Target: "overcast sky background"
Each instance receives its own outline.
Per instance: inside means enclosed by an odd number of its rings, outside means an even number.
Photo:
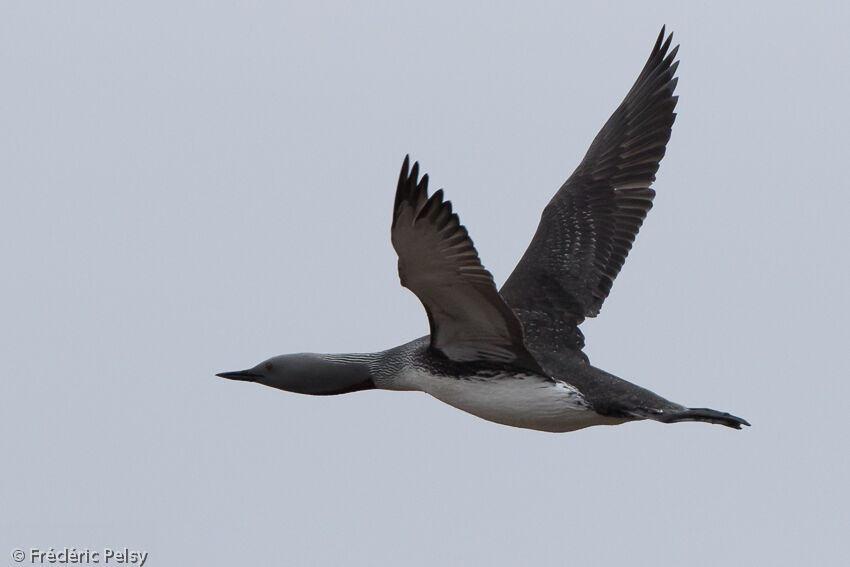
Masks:
[[[277,2],[79,2],[4,2],[0,11],[0,188],[0,369],[0,547],[9,565],[12,548],[128,548],[150,552],[147,565],[838,565],[850,554],[848,539],[848,242],[848,9],[845,4],[717,3],[448,3],[290,6]],[[408,151],[445,188],[497,282],[504,281],[530,240],[542,209],[630,87],[665,22],[681,44],[678,118],[657,180],[657,201],[599,318],[583,326],[592,363],[684,404],[730,411],[754,424],[744,432],[703,424],[636,423],[551,435],[490,424],[417,393],[367,392],[329,398],[301,396],[213,377],[287,351],[352,352],[381,350],[427,333],[427,319],[416,297],[399,285],[388,231],[397,172]]]

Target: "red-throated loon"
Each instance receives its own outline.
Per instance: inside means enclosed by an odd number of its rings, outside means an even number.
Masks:
[[[571,431],[594,425],[611,425],[646,419],[663,422],[704,421],[739,429],[748,422],[727,413],[703,408],[687,408],[590,365],[582,351],[584,340],[578,326],[587,317],[596,316],[623,264],[654,197],[653,183],[675,120],[677,47],[668,52],[672,39],[663,28],[649,58],[629,93],[595,138],[581,163],[545,208],[531,244],[501,290],[497,290],[491,275],[482,265],[468,233],[440,190],[428,196],[428,174],[419,179],[419,166],[405,157],[397,187],[391,233],[401,283],[419,298],[427,313],[431,335],[382,352],[357,354],[296,354],[276,356],[248,370],[217,374],[224,378],[255,382],[292,392],[319,395],[339,394],[374,388],[424,391],[450,405],[495,423],[552,432]]]

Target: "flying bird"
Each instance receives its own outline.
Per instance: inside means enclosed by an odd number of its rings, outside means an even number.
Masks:
[[[491,422],[549,432],[568,432],[596,425],[613,425],[647,419],[665,423],[695,421],[719,424],[738,429],[750,423],[731,414],[710,409],[685,407],[591,365],[582,350],[585,342],[578,325],[599,312],[653,202],[655,192],[651,188],[675,120],[677,53],[663,27],[646,63],[628,94],[595,138],[580,164],[546,206],[531,244],[500,291],[484,267],[465,228],[441,189],[429,195],[427,174],[420,176],[419,165],[405,158],[397,184],[391,230],[401,284],[418,296],[427,314],[431,334],[382,352],[345,354],[304,353],[275,356],[247,370],[219,373],[220,377],[263,384],[286,391],[314,395],[332,395],[371,389],[423,391],[450,405]]]

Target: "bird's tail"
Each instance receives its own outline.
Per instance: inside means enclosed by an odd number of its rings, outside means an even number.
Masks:
[[[745,420],[725,412],[704,408],[687,408],[682,410],[661,414],[651,418],[664,423],[675,423],[685,421],[697,421],[718,424],[737,429],[741,429],[743,425],[750,426],[750,424]]]

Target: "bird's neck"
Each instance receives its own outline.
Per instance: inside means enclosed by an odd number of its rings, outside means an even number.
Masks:
[[[310,369],[310,375],[303,383],[303,389],[300,393],[316,395],[335,395],[376,388],[373,378],[374,376],[374,366],[378,356],[373,353],[353,353],[351,354],[316,354]]]

